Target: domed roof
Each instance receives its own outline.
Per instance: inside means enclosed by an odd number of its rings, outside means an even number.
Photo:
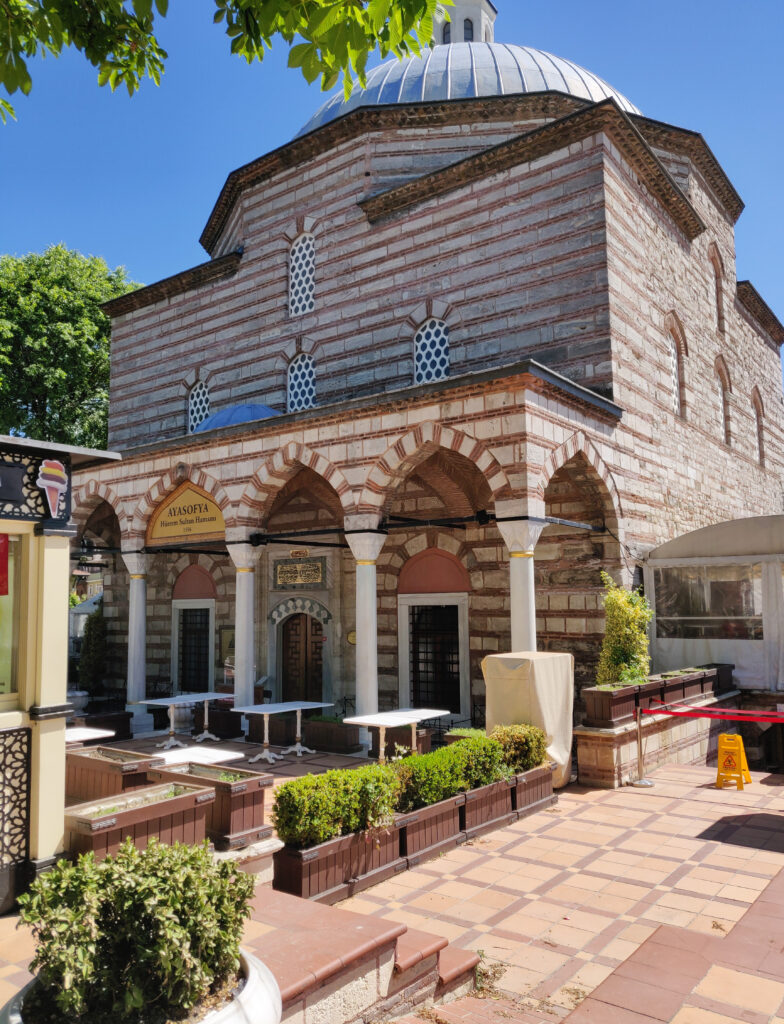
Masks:
[[[203,432],[227,426],[245,423],[257,420],[261,420],[281,415],[277,411],[263,404],[238,404],[221,409],[210,415],[197,426],[193,432]]]
[[[399,60],[394,57],[369,71],[365,88],[355,87],[347,102],[341,90],[325,102],[298,134],[304,135],[359,107],[439,101],[551,91],[557,91],[594,102],[612,98],[626,113],[641,113],[630,101],[597,76],[572,62],[534,48],[491,42],[458,42],[447,45],[438,45],[417,56]]]

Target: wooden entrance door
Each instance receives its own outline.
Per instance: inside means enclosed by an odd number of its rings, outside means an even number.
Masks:
[[[321,702],[323,692],[323,657],[324,635],[322,623],[305,613],[292,616],[285,620],[282,631],[282,688],[284,701],[308,701]]]

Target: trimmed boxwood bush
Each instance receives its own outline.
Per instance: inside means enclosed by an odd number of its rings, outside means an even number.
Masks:
[[[427,755],[417,755],[395,762],[394,767],[400,783],[400,792],[398,798],[398,811],[407,812],[436,803],[464,791],[492,783],[504,777],[503,753],[499,743],[484,736],[462,740]]]
[[[288,845],[306,848],[349,833],[383,827],[392,821],[398,782],[395,772],[389,766],[370,766],[358,769],[330,771],[322,775],[309,775],[286,782],[276,792],[272,813],[272,819],[279,838]]]
[[[449,729],[449,736],[457,736],[462,739],[467,738],[482,738],[486,737],[486,732],[484,729],[463,727]]]
[[[520,724],[519,725],[497,726],[490,735],[501,746],[505,763],[512,772],[517,773],[525,772],[542,764],[546,760],[547,737],[543,730],[532,725]]]
[[[68,1021],[84,1016],[102,1024],[111,1020],[149,1021],[183,1016],[222,983],[230,980],[239,969],[239,943],[254,887],[253,877],[238,870],[230,861],[214,863],[207,846],[165,845],[152,838],[145,851],[137,849],[129,838],[115,854],[98,863],[92,853],[81,855],[76,864],[63,860],[34,881],[28,894],[19,897],[21,921],[32,928],[37,947],[31,967],[40,982],[25,999],[24,1020]]]

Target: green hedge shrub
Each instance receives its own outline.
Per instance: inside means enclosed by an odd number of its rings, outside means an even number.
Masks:
[[[504,777],[503,753],[499,743],[481,735],[460,741],[426,755],[417,755],[395,762],[393,767],[400,781],[400,792],[398,798],[398,811],[407,812],[436,803],[464,791],[492,783]]]
[[[65,1020],[88,1015],[90,1020],[145,1020],[149,1009],[180,1017],[205,997],[214,986],[231,978],[239,968],[239,943],[254,887],[253,877],[236,869],[230,861],[214,863],[206,843],[200,846],[164,845],[153,839],[143,852],[127,840],[116,854],[98,863],[92,853],[80,856],[76,864],[63,860],[33,882],[29,893],[19,898],[21,920],[32,929],[37,946],[31,967],[41,983],[33,989],[25,1019]]]
[[[505,763],[512,772],[517,773],[527,771],[542,764],[546,760],[547,737],[543,730],[531,725],[520,724],[495,727],[490,737],[500,745]]]
[[[272,817],[279,838],[289,845],[306,848],[349,833],[383,827],[391,822],[394,813],[398,782],[395,772],[389,766],[371,766],[352,770],[336,770],[317,776],[311,775],[291,780],[277,790],[273,804]]]
[[[483,729],[458,727],[460,728],[453,728],[449,730],[449,735],[454,736],[458,736],[462,738],[468,738],[485,737],[487,732]]]

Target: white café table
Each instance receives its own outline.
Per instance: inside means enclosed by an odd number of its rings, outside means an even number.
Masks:
[[[410,726],[412,733],[412,752],[416,752],[417,746],[417,726],[419,722],[433,718],[448,716],[451,712],[442,710],[430,709],[415,709],[409,708],[387,712],[383,712],[365,716],[361,715],[343,719],[344,723],[379,729],[379,763],[383,764],[386,760],[385,753],[385,737],[386,729],[405,726]]]
[[[169,734],[167,740],[155,746],[168,750],[174,747],[183,747],[187,745],[175,738],[174,711],[175,707],[193,705],[203,702],[204,706],[204,731],[193,739],[197,742],[201,742],[207,739],[216,740],[219,738],[208,731],[208,705],[211,700],[226,700],[233,701],[233,695],[219,692],[201,692],[203,693],[180,694],[169,697],[153,699],[146,699],[137,703],[149,706],[168,707],[169,723]]]
[[[76,726],[66,728],[65,732],[66,746],[77,744],[81,744],[101,739],[109,739],[115,736],[115,731],[90,727]]]
[[[254,763],[262,758],[272,765],[277,760],[282,759],[283,755],[293,752],[299,757],[304,753],[314,753],[316,752],[303,746],[301,742],[301,719],[302,711],[334,707],[333,703],[301,702],[281,702],[277,703],[252,705],[233,709],[236,713],[248,715],[262,715],[264,719],[264,736],[262,752],[253,758],[249,759],[248,763]],[[269,716],[275,714],[282,714],[296,711],[296,740],[294,745],[283,750],[281,755],[275,754],[269,750]]]

